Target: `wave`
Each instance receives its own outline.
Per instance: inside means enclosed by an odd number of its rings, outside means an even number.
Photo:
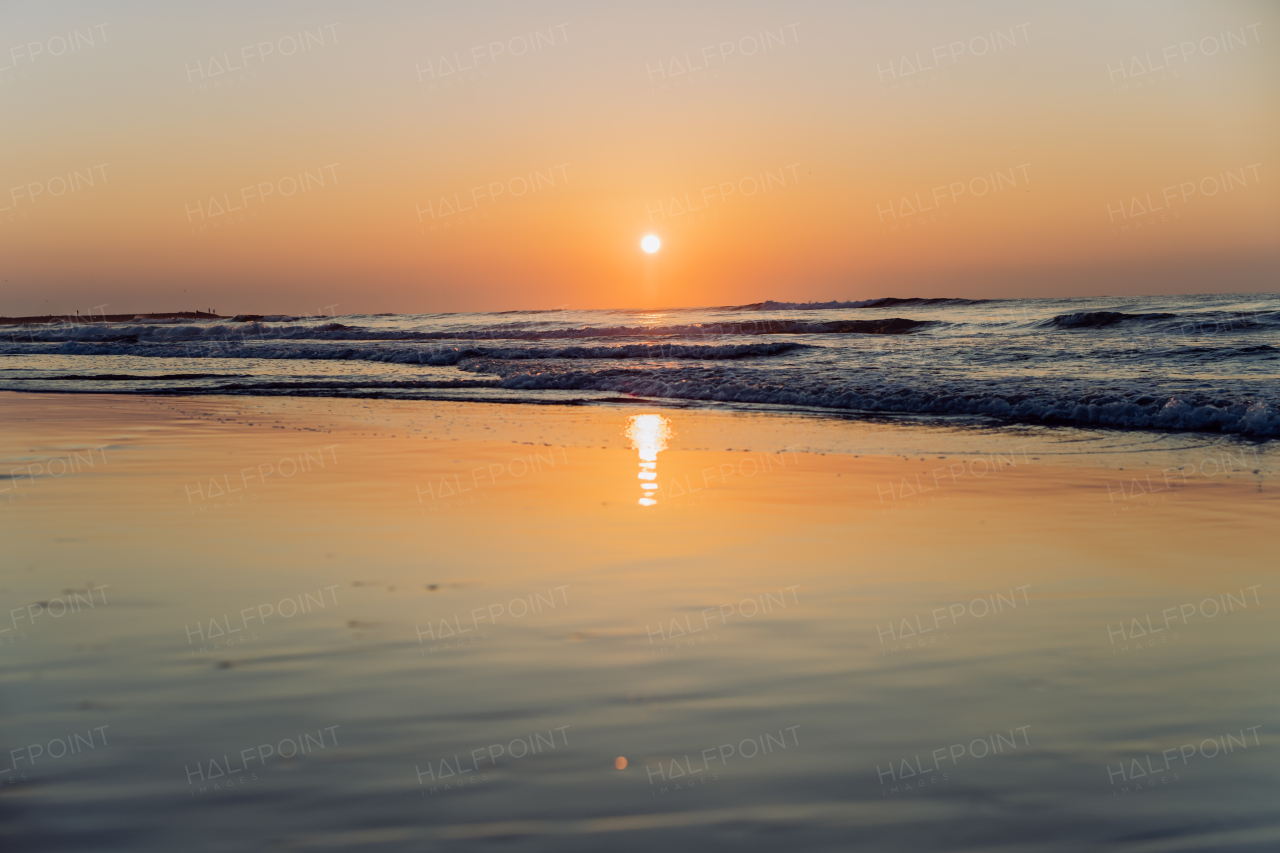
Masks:
[[[1280,327],[1280,312],[1264,311],[1234,312],[1212,311],[1182,314],[1160,312],[1144,313],[1130,313],[1111,311],[1089,311],[1058,315],[1036,324],[1038,328],[1074,329],[1079,328],[1097,328],[1121,325],[1152,324],[1185,334],[1210,334]]]
[[[546,340],[641,337],[648,338],[730,336],[785,334],[906,334],[933,325],[937,322],[900,318],[885,318],[872,320],[837,320],[822,322],[768,319],[716,323],[642,327],[625,326],[534,329],[504,326],[436,331],[388,330],[351,326],[333,322],[315,326],[269,326],[254,322],[234,325],[214,324],[201,326],[160,324],[104,326],[53,327],[0,333],[0,341],[19,343],[85,342],[90,343],[129,343],[173,341],[201,341],[239,343],[285,340],[374,341]]]
[[[345,360],[440,366],[451,366],[470,359],[502,361],[551,360],[625,360],[630,359],[731,360],[775,356],[812,347],[806,344],[791,342],[722,345],[638,344],[588,347],[576,346],[555,349],[472,347],[435,348],[387,346],[361,347],[228,343],[221,341],[167,345],[100,342],[67,341],[52,351],[60,355],[124,355],[140,357],[187,358],[241,358],[271,360]]]
[[[905,334],[938,324],[937,321],[917,320],[902,318],[885,318],[872,320],[835,320],[823,322],[810,322],[774,319],[765,319],[743,322],[731,322],[685,326],[661,327],[667,329],[669,334],[691,335],[698,334],[751,335],[778,334]]]
[[[1225,400],[1210,394],[1152,395],[1135,390],[1120,394],[1085,394],[1075,398],[1047,392],[1002,393],[940,387],[924,388],[890,382],[859,386],[823,381],[771,380],[761,377],[739,377],[715,371],[600,370],[589,373],[575,372],[507,373],[498,384],[500,388],[526,390],[565,390],[611,392],[647,397],[849,410],[872,413],[982,416],[1005,422],[1140,429],[1229,433],[1262,437],[1280,437],[1280,405],[1259,399]],[[487,366],[479,363],[463,369],[490,372]]]
[[[1080,312],[1054,316],[1039,325],[1045,328],[1088,328],[1110,326],[1125,322],[1174,319],[1177,315],[1166,313],[1127,314],[1122,312],[1102,311]]]
[[[12,355],[0,370],[0,387],[17,390],[395,397],[401,399],[473,399],[543,402],[643,396],[656,405],[759,404],[922,417],[961,416],[1019,423],[1277,435],[1276,412],[1280,410],[1280,297],[1251,295],[1246,298],[1111,297],[1008,301],[956,299],[888,298],[855,302],[763,302],[721,309],[683,309],[661,313],[611,310],[384,316],[363,314],[285,319],[165,318],[169,322],[141,323],[131,317],[103,322],[0,326],[0,355]],[[80,356],[122,356],[94,361]]]
[[[1280,438],[1280,401],[1242,394],[1227,400],[1217,393],[1162,394],[1145,392],[1138,387],[1107,393],[1092,393],[1085,389],[991,388],[949,386],[939,383],[927,387],[889,378],[856,383],[830,379],[772,375],[765,369],[743,371],[714,361],[700,367],[603,367],[591,370],[574,369],[571,362],[539,362],[535,367],[516,358],[496,359],[492,350],[483,357],[469,357],[477,351],[459,351],[467,360],[457,365],[475,379],[439,379],[311,378],[234,381],[191,386],[157,384],[143,393],[170,395],[234,394],[240,395],[443,399],[438,392],[463,391],[528,392],[518,399],[494,397],[493,402],[566,402],[566,398],[547,399],[546,392],[616,395],[620,398],[778,406],[790,409],[847,411],[879,415],[968,416],[1015,424],[1236,434],[1260,438]]]
[[[893,318],[869,320],[838,320],[813,322],[764,318],[758,320],[644,327],[619,326],[537,330],[529,329],[497,329],[463,330],[444,333],[428,333],[424,339],[474,339],[507,338],[526,340],[551,340],[596,337],[690,337],[801,334],[819,335],[828,334],[907,334],[938,323],[934,321]]]
[[[983,304],[995,300],[983,299],[941,298],[908,298],[884,297],[875,299],[856,301],[838,301],[801,303],[791,302],[778,302],[770,300],[752,305],[736,306],[736,310],[828,310],[878,308],[902,306],[967,305]]]

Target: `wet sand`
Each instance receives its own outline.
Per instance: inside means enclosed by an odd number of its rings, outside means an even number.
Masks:
[[[0,521],[4,534],[0,656],[5,732],[0,762],[0,836],[5,850],[438,849],[452,850],[755,849],[1263,850],[1280,842],[1276,805],[1275,449],[1213,437],[1048,429],[995,430],[674,408],[524,406],[322,399],[172,398],[0,393]]]

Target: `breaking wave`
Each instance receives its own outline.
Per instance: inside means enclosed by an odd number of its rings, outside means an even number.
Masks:
[[[939,387],[924,388],[893,382],[859,385],[817,381],[778,381],[710,371],[673,370],[659,371],[614,369],[589,372],[507,372],[499,384],[503,389],[605,391],[644,397],[823,408],[876,413],[986,416],[1000,421],[1060,425],[1233,433],[1261,437],[1280,437],[1280,407],[1258,399],[1224,400],[1211,394],[1155,395],[1132,391],[1115,394],[1088,394],[1077,397],[1032,390],[1022,393],[975,392],[970,389]],[[491,372],[494,366],[477,363],[464,369]]]
[[[351,347],[327,345],[291,345],[276,343],[260,344],[214,341],[184,345],[180,343],[167,345],[102,342],[67,341],[52,351],[62,355],[120,355],[167,358],[226,358],[280,360],[343,360],[451,366],[472,358],[500,361],[541,360],[617,360],[638,359],[661,360],[733,360],[775,356],[812,347],[805,344],[790,342],[726,345],[639,344],[589,347],[577,346],[555,349],[472,347],[414,347],[392,346]]]

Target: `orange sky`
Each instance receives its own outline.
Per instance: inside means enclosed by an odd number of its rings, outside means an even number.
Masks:
[[[409,2],[348,3],[226,3],[189,13],[166,4],[25,6],[0,10],[0,241],[2,314],[215,308],[224,313],[394,312],[696,305],[908,295],[988,297],[1273,290],[1277,270],[1280,8],[1273,3],[1157,4],[905,4],[801,3],[491,4],[427,11]],[[638,242],[648,232],[662,237],[662,251],[645,257]]]

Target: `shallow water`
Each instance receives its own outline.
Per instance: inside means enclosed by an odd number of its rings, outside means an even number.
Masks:
[[[1194,436],[892,427],[730,413],[371,402],[4,395],[3,470],[12,472],[0,511],[6,540],[0,668],[5,726],[0,810],[4,850],[456,849],[460,850],[739,849],[1267,850],[1280,841],[1275,801],[1274,456],[1269,446],[1206,442]],[[632,419],[638,414],[668,418],[665,438]]]

